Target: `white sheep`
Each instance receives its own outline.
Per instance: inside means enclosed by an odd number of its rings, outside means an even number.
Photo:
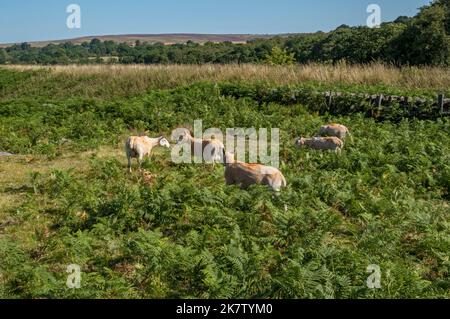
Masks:
[[[128,168],[130,173],[132,172],[131,165],[132,158],[137,158],[140,169],[143,160],[145,156],[150,156],[153,148],[159,146],[163,147],[170,148],[170,144],[166,138],[162,137],[154,138],[150,138],[146,136],[132,136],[127,139],[125,146],[126,155],[128,160]]]
[[[339,139],[344,140],[348,134],[351,137],[349,130],[346,126],[338,124],[328,124],[330,125],[325,125],[320,128],[320,130],[319,135],[324,136],[338,137]]]
[[[196,154],[196,150],[201,150],[203,159],[207,163],[213,163],[214,166],[216,162],[217,163],[222,163],[223,161],[222,155],[225,149],[224,145],[221,141],[214,139],[201,139],[192,137],[191,132],[187,129],[178,129],[179,134],[177,143],[180,144],[186,143],[191,145],[191,154],[198,156],[201,154]]]

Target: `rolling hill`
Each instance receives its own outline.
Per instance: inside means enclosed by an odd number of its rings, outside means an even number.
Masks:
[[[116,35],[89,36],[70,39],[54,40],[31,42],[27,42],[35,47],[43,47],[51,43],[58,44],[68,42],[76,44],[80,44],[84,42],[88,42],[95,38],[97,38],[103,41],[125,42],[129,44],[133,44],[137,41],[152,43],[157,43],[172,44],[185,43],[188,41],[192,41],[197,43],[214,42],[223,42],[244,43],[249,40],[263,38],[269,38],[277,36],[287,36],[290,34],[269,35],[257,34],[195,34],[181,33],[179,34],[138,34]],[[0,47],[7,47],[13,45],[11,42],[7,44],[0,44]]]

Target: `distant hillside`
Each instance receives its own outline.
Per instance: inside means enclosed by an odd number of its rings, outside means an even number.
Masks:
[[[125,42],[129,44],[134,44],[138,40],[142,42],[172,44],[184,43],[191,41],[198,43],[213,42],[223,42],[244,43],[252,39],[269,38],[277,36],[287,36],[290,34],[270,35],[240,34],[131,34],[127,35],[115,35],[93,36],[81,37],[72,39],[54,40],[31,42],[27,42],[34,47],[43,47],[51,43],[57,44],[61,43],[70,42],[74,44],[80,44],[84,42],[89,42],[95,38],[105,41]],[[9,44],[0,44],[0,47],[7,47],[12,45],[11,43]]]

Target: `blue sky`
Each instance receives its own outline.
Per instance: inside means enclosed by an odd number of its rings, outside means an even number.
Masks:
[[[99,35],[145,33],[151,34],[158,33],[246,33],[265,34],[328,31],[342,24],[355,25],[364,25],[367,18],[366,8],[369,4],[376,3],[382,8],[382,21],[390,21],[401,15],[413,16],[419,7],[429,3],[429,0],[283,0],[272,1],[262,0],[127,0],[0,0],[0,43],[63,39],[89,35]],[[65,10],[69,4],[78,4],[81,8],[81,29],[67,29],[66,22],[68,15]]]

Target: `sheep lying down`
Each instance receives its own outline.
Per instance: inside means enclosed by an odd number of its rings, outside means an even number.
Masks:
[[[336,137],[316,137],[312,138],[299,138],[296,142],[297,147],[302,147],[307,146],[313,149],[318,150],[331,150],[337,152],[341,152],[344,146],[344,142],[340,139]]]
[[[252,185],[266,185],[275,192],[279,192],[282,188],[287,186],[286,180],[281,171],[276,168],[259,164],[248,164],[234,160],[234,157],[228,153],[223,157],[227,158],[225,165],[226,166],[225,173],[226,185],[237,185],[244,189],[248,188]]]

